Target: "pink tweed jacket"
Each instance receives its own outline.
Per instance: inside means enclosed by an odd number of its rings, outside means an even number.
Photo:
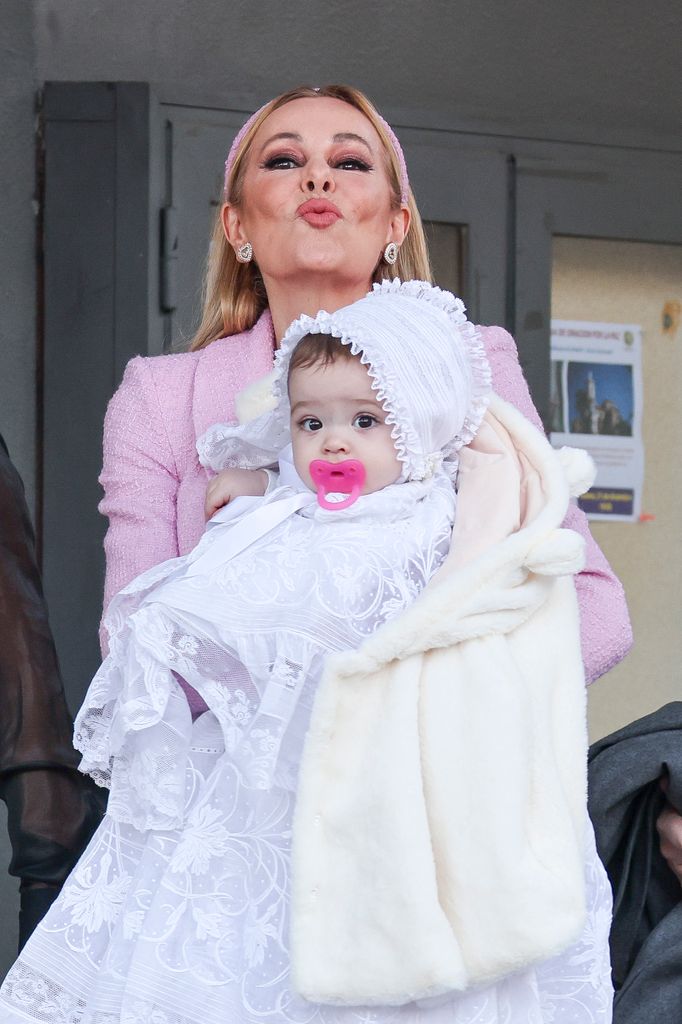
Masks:
[[[104,607],[118,590],[143,571],[167,559],[189,552],[199,540],[204,528],[204,499],[208,475],[198,462],[195,440],[213,423],[234,420],[234,395],[271,369],[274,339],[271,317],[266,312],[250,331],[215,341],[202,350],[156,357],[136,357],[128,363],[121,385],[110,402],[104,425],[104,461],[100,481],[105,491],[99,510],[110,519],[105,541],[106,569]],[[633,641],[623,589],[589,532],[585,515],[573,506],[564,524],[579,532],[587,541],[587,563],[576,582],[581,612],[582,648],[588,682],[598,677],[624,657]],[[499,395],[519,408],[539,429],[543,429],[518,362],[516,346],[511,336],[498,326],[480,328],[492,369],[493,387]]]

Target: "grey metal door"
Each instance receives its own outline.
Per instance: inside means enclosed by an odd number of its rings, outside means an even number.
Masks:
[[[159,198],[155,191],[155,107],[147,85],[131,83],[116,85],[56,83],[45,86],[42,109],[43,187],[42,201],[43,303],[38,382],[42,424],[39,432],[40,502],[38,525],[42,541],[45,593],[71,708],[77,707],[100,658],[97,633],[102,600],[104,522],[96,510],[101,494],[97,479],[101,467],[102,425],[106,405],[130,356],[146,351],[160,331],[156,282],[158,278],[157,231]]]

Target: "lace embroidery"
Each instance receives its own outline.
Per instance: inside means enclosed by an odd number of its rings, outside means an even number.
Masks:
[[[113,600],[107,619],[111,652],[94,679],[76,722],[75,741],[83,756],[82,768],[111,789],[109,814],[138,828],[169,829],[181,827],[184,813],[184,772],[191,731],[191,716],[177,678],[182,678],[199,692],[220,723],[225,749],[255,789],[266,789],[274,783],[294,787],[304,736],[325,654],[356,648],[381,622],[399,614],[418,595],[448,553],[454,511],[454,493],[447,477],[440,473],[428,483],[397,484],[361,499],[346,514],[321,510],[314,504],[289,518],[233,558],[220,558],[220,549],[241,517],[226,520],[206,533],[199,547],[204,567],[200,574],[190,572],[198,554],[170,561],[137,579]]]
[[[589,918],[582,937],[562,955],[486,989],[405,1006],[367,1009],[320,1006],[300,1001],[288,987],[288,938],[287,901],[292,793],[256,794],[219,754],[194,754],[188,791],[188,833],[144,834],[106,818],[85,856],[89,872],[80,878],[97,892],[91,906],[98,905],[102,876],[125,896],[123,902],[105,901],[115,912],[100,914],[93,932],[94,915],[77,920],[62,896],[5,980],[0,997],[2,1024],[25,1024],[26,1020],[51,1024],[225,1024],[465,1024],[610,1024],[612,995],[608,959],[610,889],[589,835],[585,854]],[[195,726],[200,730],[212,716],[206,714]]]
[[[58,899],[8,975],[0,993],[0,1017],[4,1024],[239,1024],[588,1024],[609,1024],[611,999],[608,945],[610,889],[591,842],[586,849],[588,920],[581,939],[562,955],[486,989],[406,1006],[368,1009],[314,1005],[299,998],[289,987],[289,938],[290,851],[297,768],[324,653],[353,646],[413,600],[442,561],[448,549],[453,497],[449,481],[436,478],[429,491],[398,488],[406,503],[357,503],[343,522],[313,513],[292,517],[267,545],[191,581],[182,580],[183,559],[173,560],[140,578],[115,600],[111,614],[112,654],[94,681],[77,725],[86,766],[112,784],[109,812]],[[198,688],[212,709],[193,723],[176,678],[178,672]],[[431,501],[410,502],[409,495],[429,493]],[[207,548],[221,536],[217,530],[207,533]]]

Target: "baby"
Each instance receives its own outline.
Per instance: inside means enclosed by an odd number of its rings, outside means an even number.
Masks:
[[[106,818],[25,954],[69,971],[87,1019],[155,1019],[183,1007],[201,1007],[207,1019],[327,1022],[327,1011],[294,993],[289,979],[290,846],[299,767],[316,691],[328,654],[356,649],[381,625],[414,602],[448,554],[454,519],[457,452],[478,430],[490,393],[490,376],[483,350],[459,300],[425,283],[392,281],[336,313],[302,317],[289,328],[277,354],[269,408],[247,424],[213,426],[198,443],[201,462],[219,473],[209,489],[207,530],[194,552],[147,571],[113,599],[106,617],[111,651],[94,679],[76,721],[75,742],[84,756],[80,768],[111,789]],[[199,692],[209,710],[193,720],[180,679]],[[94,886],[108,897],[86,914],[83,901]],[[366,1018],[350,1009],[339,1018],[349,1023]]]
[[[113,599],[106,617],[111,651],[92,683],[75,725],[82,769],[111,789],[107,815],[65,886],[3,985],[0,1006],[20,1008],[11,1021],[64,1015],[86,1022],[357,1024],[440,1024],[477,1019],[549,1019],[564,1006],[581,1022],[611,1019],[608,954],[609,888],[584,822],[584,696],[573,573],[582,564],[580,539],[562,528],[570,486],[561,462],[535,428],[491,393],[486,357],[458,299],[424,283],[392,281],[337,313],[300,317],[281,339],[269,392],[248,423],[214,426],[197,443],[202,464],[218,473],[207,506],[214,512],[196,549],[144,573]],[[506,525],[478,556],[470,551],[495,522],[499,505]],[[461,503],[452,557],[435,586],[423,591],[451,551],[456,499]],[[460,494],[454,494],[460,449],[479,433],[463,464]],[[207,710],[193,716],[183,686],[199,692]],[[586,486],[573,466],[573,493]]]
[[[379,624],[408,607],[444,561],[449,549],[455,510],[454,478],[458,448],[470,438],[485,410],[489,389],[488,365],[459,300],[426,284],[392,282],[338,313],[299,318],[288,330],[277,354],[272,396],[264,413],[241,426],[215,425],[197,443],[203,464],[219,472],[211,487],[207,511],[218,508],[194,552],[145,572],[112,601],[107,616],[111,652],[94,681],[76,723],[76,742],[84,757],[82,767],[111,788],[109,810],[142,827],[177,827],[183,821],[183,781],[191,724],[179,680],[197,691],[220,724],[227,751],[249,783],[263,789],[279,783],[292,791],[315,690],[327,653],[356,648]],[[158,763],[168,784],[158,793]]]
[[[288,392],[291,411],[290,426],[294,465],[301,480],[313,490],[318,490],[319,483],[312,480],[310,465],[317,460],[341,465],[345,460],[358,460],[363,464],[366,474],[358,494],[368,494],[396,482],[401,475],[402,465],[398,458],[385,408],[378,400],[371,377],[359,354],[352,354],[350,347],[329,336],[308,334],[299,342],[291,358],[288,376]],[[210,519],[217,510],[238,496],[263,496],[273,483],[272,474],[265,470],[230,468],[219,473],[208,486],[206,498],[206,516]]]

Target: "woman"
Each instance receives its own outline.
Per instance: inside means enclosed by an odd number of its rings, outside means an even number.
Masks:
[[[372,281],[388,277],[429,278],[423,235],[398,142],[361,93],[341,86],[318,90],[300,89],[274,100],[250,120],[237,138],[226,166],[226,197],[210,254],[204,319],[189,353],[132,361],[108,411],[105,429],[104,499],[101,510],[111,518],[107,539],[107,600],[137,573],[194,547],[203,530],[207,477],[197,459],[196,440],[213,423],[233,419],[236,394],[271,370],[273,352],[291,320],[304,313],[339,309],[364,295]],[[496,986],[465,993],[447,1004],[410,1005],[355,1012],[327,1006],[279,1007],[267,1015],[270,1020],[354,1024],[369,1020],[461,1024],[551,1020],[568,1010],[582,1024],[609,1021],[610,991],[597,979],[576,984],[574,971],[604,939],[604,917],[597,937],[586,934],[560,960],[506,978]],[[123,854],[114,845],[95,868],[86,862],[75,879],[63,921],[54,914],[40,941],[34,941],[6,984],[18,1019],[50,1019],[47,1004],[58,1005],[63,1020],[82,1016],[73,977],[64,968],[58,993],[50,982],[55,966],[48,964],[49,934],[65,928],[69,946],[95,969],[102,955],[95,942],[103,921],[134,934],[145,905],[118,920],[126,877],[111,867]],[[623,656],[631,640],[622,589],[587,532],[584,517],[575,509],[568,520],[588,539],[588,567],[579,582],[583,614],[583,641],[589,678],[594,678]],[[513,340],[498,327],[481,331],[492,367],[494,387],[540,426],[517,362]],[[216,963],[199,959],[197,969],[205,973],[207,998],[200,1010],[203,1020],[255,1021],[264,1017],[245,999],[227,1009],[213,980]],[[250,955],[254,960],[271,955],[267,918],[254,919]],[[146,1003],[134,1011],[129,1024],[170,1021],[172,1015]],[[197,857],[212,840],[210,819],[198,822]],[[173,1024],[197,1019],[197,1006],[174,1006]],[[171,964],[184,962],[185,950],[169,942],[164,952]],[[208,915],[195,923],[204,935],[218,924]],[[166,859],[168,837],[160,832],[158,856]],[[603,881],[592,887],[599,900],[607,899]],[[196,694],[187,692],[195,713],[203,708]],[[198,733],[212,718],[206,714],[195,723]],[[143,992],[145,975],[135,979]],[[112,965],[125,974],[125,963]]]
[[[271,370],[273,350],[290,322],[302,313],[313,315],[321,308],[332,311],[364,295],[372,281],[393,277],[431,279],[421,220],[410,189],[403,155],[396,137],[361,92],[343,85],[315,89],[300,87],[271,100],[249,120],[235,140],[226,164],[225,202],[217,218],[208,261],[203,319],[189,352],[153,359],[139,357],[129,362],[121,387],[112,399],[105,422],[102,513],[107,515],[105,603],[137,574],[166,559],[192,550],[203,530],[207,474],[198,461],[194,442],[213,423],[234,418],[236,394]],[[577,579],[584,663],[588,682],[597,678],[625,656],[632,640],[623,589],[590,534],[584,514],[575,506],[564,524],[583,534],[587,544],[587,566]],[[492,372],[494,390],[542,428],[518,362],[514,340],[501,327],[481,329]]]

